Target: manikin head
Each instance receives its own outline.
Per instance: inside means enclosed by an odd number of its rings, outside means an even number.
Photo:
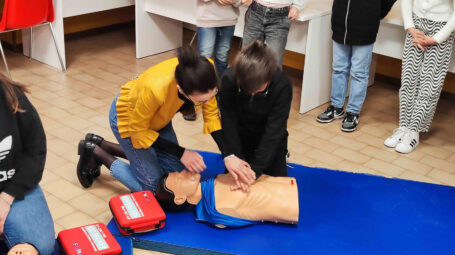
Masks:
[[[162,207],[166,211],[179,211],[183,210],[190,204],[196,204],[199,202],[198,199],[194,200],[193,197],[198,190],[200,183],[201,175],[184,170],[180,172],[173,172],[166,175],[162,177],[158,185],[155,196],[158,201]]]

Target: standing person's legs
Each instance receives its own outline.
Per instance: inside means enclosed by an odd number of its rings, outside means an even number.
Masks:
[[[423,60],[424,52],[415,45],[413,43],[413,37],[407,32],[404,46],[402,64],[401,87],[399,91],[399,127],[393,131],[393,134],[385,140],[384,145],[393,148],[398,145],[409,131],[409,126],[412,120],[412,112],[418,96],[418,92],[421,85],[420,82],[420,71]],[[420,21],[414,15],[414,23],[417,29],[420,29]]]
[[[369,44],[371,45],[352,46],[351,61],[351,72],[350,70],[351,78],[350,93],[347,107],[346,108],[346,112],[351,113],[358,115],[361,110],[366,96],[369,79],[369,72],[371,63],[373,47],[374,44]]]
[[[440,44],[429,46],[423,55],[423,61],[420,70],[420,86],[418,91],[417,100],[415,101],[412,113],[412,117],[409,123],[409,130],[416,132],[428,132],[431,125],[443,86],[445,78],[449,68],[454,40],[453,35],[449,39]],[[444,23],[441,23],[441,28]],[[429,31],[436,31],[432,29]]]
[[[54,224],[43,193],[40,187],[38,186],[27,192],[24,199],[13,203],[4,225],[4,235],[6,245],[10,248],[19,243],[27,243],[32,245],[37,249],[40,254],[52,254],[55,242],[54,237]]]
[[[416,102],[420,85],[419,79],[421,72],[421,67],[423,60],[424,52],[412,43],[413,39],[411,35],[407,32],[403,55],[402,68],[401,87],[399,91],[399,103],[400,107],[399,112],[399,126],[408,128],[411,122],[412,118],[412,114],[414,103]],[[420,23],[416,23],[417,27]]]
[[[346,99],[346,95],[348,87],[349,78],[349,74],[351,67],[351,60],[352,46],[340,44],[334,41],[333,44],[333,69],[332,78],[331,101],[331,105],[337,108],[343,108]]]
[[[197,28],[198,48],[199,54],[207,58],[211,58],[214,52],[215,45],[216,41],[216,38],[217,28],[213,28],[199,27]]]
[[[228,65],[228,59],[231,46],[232,39],[234,34],[235,26],[227,26],[225,27],[219,27],[217,28],[215,48],[215,54],[214,54],[216,70],[219,77],[221,77]]]
[[[265,28],[265,42],[276,54],[279,66],[281,67],[283,63],[284,53],[285,47],[287,43],[287,39],[291,23],[291,20],[286,16],[281,15],[271,16],[273,17],[267,17]]]
[[[263,42],[265,41],[264,28],[263,21],[264,15],[256,11],[252,8],[252,5],[256,3],[254,1],[250,6],[245,14],[245,23],[243,36],[242,41],[242,47],[245,47],[255,40],[259,40]]]

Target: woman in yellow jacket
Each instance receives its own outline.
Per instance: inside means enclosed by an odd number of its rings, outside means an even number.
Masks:
[[[99,174],[99,164],[103,164],[110,169],[111,175],[120,181],[132,191],[149,190],[155,192],[156,186],[162,175],[168,172],[186,170],[199,173],[206,168],[202,156],[198,153],[179,146],[172,125],[172,119],[177,112],[193,107],[202,108],[204,122],[203,133],[210,133],[222,150],[222,135],[220,118],[216,98],[219,82],[214,68],[211,62],[190,48],[186,47],[178,49],[178,57],[164,61],[150,68],[133,80],[122,86],[120,93],[114,100],[111,107],[109,116],[111,128],[120,145],[111,143],[96,135],[88,134],[85,140],[80,142],[78,150],[80,157],[77,169],[78,178],[83,187],[89,187]],[[129,165],[111,155],[129,159]]]

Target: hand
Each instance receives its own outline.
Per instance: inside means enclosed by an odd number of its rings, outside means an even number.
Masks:
[[[2,192],[3,193],[0,193],[1,198],[0,199],[0,235],[3,234],[4,226],[4,224],[11,208],[10,203],[12,204],[13,200],[14,202],[14,197],[6,193]]]
[[[426,46],[419,43],[413,43],[413,45],[414,45],[420,49],[420,50],[425,51],[426,51],[427,47]]]
[[[234,0],[218,0],[218,2],[222,5],[230,5],[234,3]]]
[[[412,36],[414,42],[415,41],[417,43],[422,43],[425,37],[425,34],[421,31],[415,28],[408,28],[407,30],[410,35]]]
[[[237,186],[242,187],[243,190],[246,190],[247,187],[255,181],[256,177],[255,173],[251,168],[249,164],[243,160],[235,156],[229,156],[224,159],[224,160],[226,167],[229,172],[233,177],[235,181]]]
[[[250,190],[250,186],[253,184],[248,185],[241,182],[238,182],[238,183],[231,185],[230,190],[232,191],[241,190],[246,193],[248,193]]]
[[[201,155],[199,153],[189,150],[185,150],[180,160],[186,168],[188,170],[191,172],[195,173],[199,173],[205,170],[206,166]]]
[[[298,18],[300,13],[300,11],[295,7],[291,7],[289,11],[288,17],[290,20],[294,20]]]
[[[437,44],[437,43],[434,38],[429,36],[425,36],[423,40],[423,43],[425,46],[429,46]]]
[[[8,255],[15,255],[19,254],[24,255],[38,255],[38,251],[32,245],[25,243],[21,243],[12,247],[10,251],[9,250]]]
[[[242,4],[245,5],[249,6],[253,1],[254,0],[242,0]]]

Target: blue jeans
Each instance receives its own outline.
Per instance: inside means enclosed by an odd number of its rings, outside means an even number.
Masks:
[[[334,107],[343,108],[345,102],[347,90],[348,90],[349,76],[351,76],[351,84],[348,105],[345,111],[355,114],[359,114],[363,105],[366,95],[369,78],[369,72],[371,63],[373,47],[374,44],[358,46],[346,45],[340,44],[334,41],[333,44],[333,69],[332,82],[331,103]]]
[[[283,60],[285,47],[287,43],[287,39],[290,27],[291,21],[288,17],[289,9],[288,7],[284,8],[279,8],[277,9],[263,6],[254,1],[249,7],[245,16],[245,24],[242,45],[243,48],[255,40],[259,40],[266,43],[276,54],[279,66],[281,67]]]
[[[123,150],[130,163],[128,164],[119,159],[113,162],[110,169],[111,175],[118,180],[133,192],[145,190],[149,190],[155,193],[158,182],[165,173],[184,170],[185,168],[178,158],[169,154],[160,152],[151,147],[147,149],[135,149],[133,146],[130,138],[121,138],[117,125],[117,117],[116,104],[118,95],[114,100],[111,106],[109,115],[110,125],[113,133]],[[165,127],[158,131],[161,137],[174,143],[178,143],[177,138],[172,126],[172,121]]]
[[[198,48],[200,55],[205,57],[210,58],[214,55],[215,62],[215,66],[217,71],[218,76],[221,77],[228,65],[228,58],[232,40],[234,34],[235,26],[227,26],[223,27],[214,27],[208,28],[202,27],[198,27],[197,31],[198,39]]]
[[[38,185],[37,187],[27,192],[24,199],[13,203],[10,211],[5,222],[3,235],[5,244],[9,249],[20,243],[28,243],[33,245],[39,252],[41,254],[45,255],[52,254],[55,242],[54,235],[54,224],[43,193],[40,187]],[[5,254],[8,252],[0,250],[0,254]]]

